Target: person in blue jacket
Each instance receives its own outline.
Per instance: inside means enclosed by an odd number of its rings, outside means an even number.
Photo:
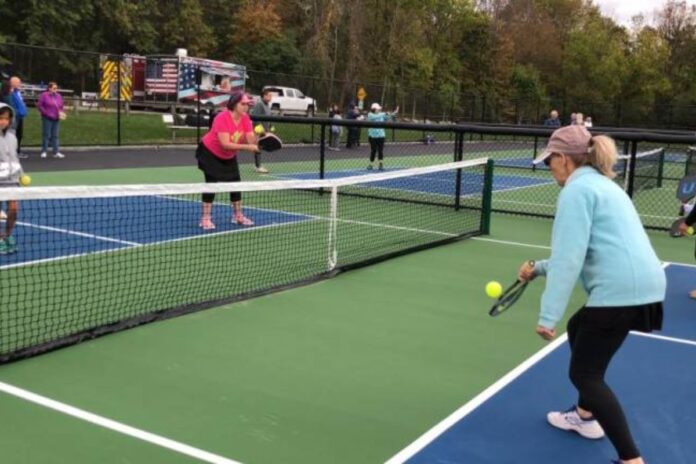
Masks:
[[[619,460],[613,462],[627,464],[643,464],[641,455],[633,439],[621,405],[604,379],[609,363],[632,329],[647,332],[661,329],[663,313],[662,303],[666,292],[666,279],[663,267],[652,247],[631,199],[613,180],[617,151],[614,141],[606,136],[592,136],[584,126],[573,125],[556,130],[552,135],[544,152],[535,159],[535,163],[545,162],[562,189],[558,199],[552,234],[551,254],[550,259],[524,263],[519,270],[519,278],[528,282],[538,276],[546,276],[546,281],[536,333],[549,341],[556,336],[556,326],[563,317],[575,284],[579,278],[588,296],[587,303],[568,320],[567,331],[571,354],[569,376],[579,395],[577,403],[565,412],[548,412],[547,421],[559,429],[575,431],[585,438],[598,439],[606,435],[618,452]]]

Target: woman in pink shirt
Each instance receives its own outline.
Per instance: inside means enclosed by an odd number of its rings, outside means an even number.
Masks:
[[[196,152],[199,169],[203,171],[206,183],[225,182],[237,182],[241,180],[237,158],[238,150],[256,152],[258,149],[251,119],[248,114],[248,107],[252,100],[249,96],[242,92],[236,92],[231,95],[227,105],[227,109],[216,116],[210,130],[201,140]],[[202,215],[199,226],[205,230],[211,230],[215,228],[212,218],[212,205],[215,193],[203,193],[202,198]],[[250,226],[254,224],[252,220],[243,215],[240,192],[230,192],[230,199],[233,210],[232,222],[244,226]]]

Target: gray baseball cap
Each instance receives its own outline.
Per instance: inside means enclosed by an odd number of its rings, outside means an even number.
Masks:
[[[578,125],[571,125],[559,129],[553,132],[544,151],[535,158],[533,164],[539,164],[549,157],[552,153],[573,154],[584,154],[588,153],[589,144],[592,137],[590,133],[584,126]]]

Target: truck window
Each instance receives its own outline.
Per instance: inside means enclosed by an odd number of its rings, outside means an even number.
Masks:
[[[286,92],[286,96],[292,98],[296,97],[295,96],[295,91],[292,89],[287,89]]]

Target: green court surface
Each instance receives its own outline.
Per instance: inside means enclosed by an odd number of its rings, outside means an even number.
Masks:
[[[382,463],[545,345],[534,333],[541,285],[534,283],[514,310],[494,320],[486,314],[491,302],[483,293],[486,281],[497,280],[509,284],[522,260],[547,257],[551,221],[494,214],[491,235],[423,251],[350,272],[325,281],[133,329],[9,365],[0,366],[0,445],[4,463],[170,463],[203,462],[286,463]],[[199,181],[196,168],[34,173],[35,185]],[[689,263],[694,250],[690,240],[672,240],[664,233],[650,233],[662,260]],[[8,394],[8,384],[83,410],[80,419]],[[87,412],[139,429],[126,436],[111,422],[107,428],[85,420]],[[576,290],[570,307],[582,305],[582,291]]]

